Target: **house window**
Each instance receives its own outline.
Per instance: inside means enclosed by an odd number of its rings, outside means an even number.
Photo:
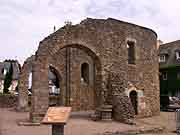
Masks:
[[[165,72],[162,73],[162,78],[163,80],[167,80],[167,73]]]
[[[178,52],[180,51],[176,52],[176,59],[179,60],[180,58],[180,52]]]
[[[165,55],[160,55],[159,58],[159,62],[165,62],[166,60],[166,59]]]
[[[135,42],[131,41],[127,41],[127,45],[128,55],[128,64],[135,64]]]
[[[84,82],[88,84],[89,82],[89,64],[87,63],[83,63],[81,66],[81,82]]]

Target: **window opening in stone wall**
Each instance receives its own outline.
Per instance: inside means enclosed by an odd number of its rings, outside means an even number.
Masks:
[[[83,63],[81,66],[81,82],[83,82],[87,84],[89,84],[89,64],[87,63]]]
[[[128,55],[128,64],[135,64],[135,42],[131,41],[127,41],[127,45]]]
[[[31,95],[32,91],[32,72],[30,72],[28,78],[28,95]]]

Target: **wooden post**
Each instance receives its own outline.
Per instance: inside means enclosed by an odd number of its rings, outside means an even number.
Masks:
[[[52,135],[64,135],[64,125],[52,124]]]
[[[44,124],[51,124],[52,126],[52,135],[64,135],[64,125],[66,124],[69,117],[71,111],[71,107],[50,107],[47,112],[42,122]]]

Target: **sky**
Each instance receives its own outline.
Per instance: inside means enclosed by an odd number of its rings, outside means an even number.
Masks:
[[[0,0],[0,40],[1,38],[0,47],[0,61],[7,59],[17,59],[22,64],[25,59],[35,53],[39,45],[40,41],[53,32],[53,27],[56,26],[56,30],[64,25],[66,21],[70,21],[74,24],[78,23],[82,20],[88,17],[93,18],[101,18],[105,19],[110,17],[132,23],[147,27],[153,29],[158,35],[158,39],[162,40],[164,43],[169,42],[180,39],[180,0]]]

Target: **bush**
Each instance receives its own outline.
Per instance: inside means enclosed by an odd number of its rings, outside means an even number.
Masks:
[[[9,71],[6,73],[4,81],[4,91],[2,92],[7,93],[9,92],[9,88],[11,85],[12,81],[13,77],[12,79],[13,73],[13,68],[12,63],[11,63]]]

